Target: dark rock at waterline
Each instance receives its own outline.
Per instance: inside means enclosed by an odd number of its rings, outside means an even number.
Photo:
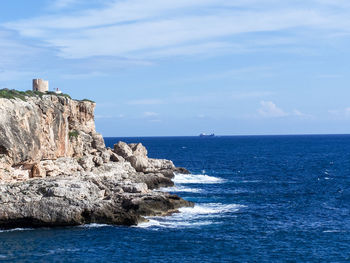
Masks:
[[[175,167],[173,170],[173,172],[183,174],[191,174],[191,172],[185,168],[181,167]]]

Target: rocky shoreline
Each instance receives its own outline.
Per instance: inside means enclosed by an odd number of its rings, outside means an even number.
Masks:
[[[25,101],[17,99],[0,99],[0,228],[71,226],[94,223],[132,226],[145,221],[145,216],[159,216],[171,214],[181,207],[190,207],[195,205],[175,195],[152,190],[162,187],[174,186],[172,180],[175,172],[188,173],[187,169],[175,167],[172,161],[148,158],[146,148],[141,144],[128,144],[121,142],[114,145],[114,149],[106,148],[102,136],[95,131],[94,119],[93,115],[95,104],[91,102],[83,102],[53,95],[31,96]]]

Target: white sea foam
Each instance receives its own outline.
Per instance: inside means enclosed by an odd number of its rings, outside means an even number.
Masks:
[[[150,228],[154,229],[161,228],[195,228],[195,227],[213,224],[219,224],[213,220],[216,218],[228,213],[237,212],[241,208],[246,206],[235,204],[207,203],[209,204],[204,204],[196,205],[192,208],[188,207],[180,208],[179,211],[181,213],[176,213],[171,216],[165,217],[148,217],[149,222],[142,223],[136,226],[142,228]]]
[[[160,222],[154,219],[152,219],[148,218],[148,222],[143,222],[133,227],[146,228],[147,228],[155,226],[161,226]]]
[[[87,228],[97,228],[110,226],[111,225],[104,224],[90,223],[92,224],[87,224],[78,226],[78,227]]]
[[[181,220],[162,220],[160,217],[159,219],[154,217],[154,219],[147,219],[150,221],[142,223],[134,227],[141,228],[150,228],[154,229],[165,228],[194,228],[206,225],[214,224],[213,223],[212,221],[202,221],[192,222]]]
[[[259,183],[262,181],[260,180],[244,180],[239,182],[243,183]]]
[[[322,232],[325,233],[341,233],[345,231],[337,230],[326,230]]]
[[[174,179],[173,178],[174,183],[179,184],[213,184],[220,183],[224,182],[224,180],[220,178],[210,176],[203,174],[196,175],[192,174],[186,174],[176,173]]]
[[[203,191],[201,189],[193,188],[189,188],[182,186],[173,186],[175,187],[170,187],[160,188],[159,191],[166,192],[185,192],[198,193]]]
[[[23,231],[25,231],[34,230],[32,229],[34,228],[13,228],[15,229],[0,230],[0,233],[7,232]]]
[[[219,214],[231,212],[236,212],[241,208],[245,207],[245,206],[237,204],[227,204],[213,203],[210,203],[206,204],[196,205],[193,207],[184,207],[179,209],[180,212],[189,214],[193,215],[200,215]]]

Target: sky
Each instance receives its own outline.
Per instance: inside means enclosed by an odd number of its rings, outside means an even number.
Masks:
[[[176,136],[197,135],[202,132],[223,135],[314,134],[350,133],[350,1],[346,0],[114,0],[12,0],[2,3],[0,11],[0,88],[27,90],[31,89],[32,78],[43,78],[49,80],[51,89],[57,88],[77,99],[87,98],[97,102],[95,116],[97,130],[105,136]]]

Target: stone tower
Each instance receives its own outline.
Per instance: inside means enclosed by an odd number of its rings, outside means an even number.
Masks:
[[[33,79],[33,91],[37,91],[45,93],[49,91],[49,82],[42,79]]]

